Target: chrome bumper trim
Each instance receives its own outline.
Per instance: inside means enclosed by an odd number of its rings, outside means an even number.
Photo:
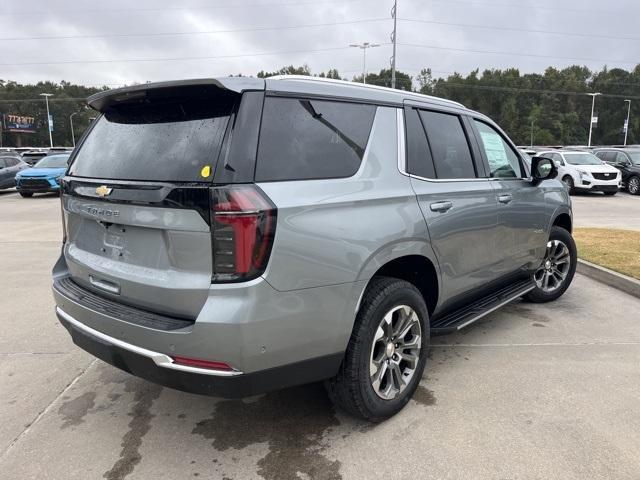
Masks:
[[[177,364],[173,360],[170,356],[133,345],[105,334],[83,324],[64,311],[60,307],[56,307],[56,313],[65,320],[80,330],[105,342],[117,347],[151,359],[159,367],[186,372],[212,376],[227,377],[242,375],[242,372],[236,370],[228,371],[206,369]]]

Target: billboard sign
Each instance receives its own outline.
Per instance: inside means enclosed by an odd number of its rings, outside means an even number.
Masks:
[[[15,133],[36,133],[37,130],[35,117],[29,116],[10,114],[3,114],[3,127],[5,131]]]

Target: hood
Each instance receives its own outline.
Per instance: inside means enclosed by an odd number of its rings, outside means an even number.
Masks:
[[[26,169],[21,171],[16,175],[23,178],[28,177],[43,177],[54,178],[64,174],[66,171],[66,167],[59,168],[34,168]]]
[[[597,165],[573,165],[572,163],[571,167],[591,173],[617,173],[619,170],[612,166],[607,164]]]

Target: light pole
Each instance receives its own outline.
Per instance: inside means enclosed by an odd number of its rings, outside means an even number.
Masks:
[[[50,118],[48,99],[51,96],[53,96],[53,94],[45,93],[41,93],[40,96],[44,96],[45,97],[47,116],[47,123],[49,132],[50,146],[52,149],[53,145],[52,138],[51,117]]]
[[[74,148],[75,146],[75,138],[73,120],[73,116],[79,113],[81,113],[81,111],[79,111],[71,114],[69,117],[70,124],[72,137],[72,142]]]
[[[530,146],[533,147],[534,141],[534,125],[535,119],[533,118],[532,117],[531,121]]]
[[[631,100],[627,99],[623,101],[628,103],[628,108],[626,120],[625,125],[625,131],[624,144],[626,147],[627,143],[627,139],[629,126],[630,115],[630,112]]]
[[[349,46],[351,47],[358,48],[362,49],[363,53],[363,83],[366,84],[366,50],[369,48],[379,47],[381,45],[374,43],[365,42],[361,44],[350,44]]]
[[[590,124],[588,141],[588,145],[590,148],[591,144],[592,134],[593,120],[595,101],[595,97],[601,95],[601,93],[588,93],[587,95],[593,96],[592,97],[592,106],[591,111]]]

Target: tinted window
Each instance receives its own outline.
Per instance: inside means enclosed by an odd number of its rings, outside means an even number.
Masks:
[[[433,162],[423,126],[416,109],[411,108],[405,109],[406,130],[407,152],[407,172],[416,175],[426,178],[436,178]]]
[[[268,181],[348,177],[356,173],[360,165],[377,108],[373,105],[355,104],[342,102],[270,97],[265,100],[259,144],[256,172],[256,181]]]
[[[625,154],[621,152],[616,152],[615,160],[615,163],[622,164],[628,163],[629,160]]]
[[[436,176],[440,179],[449,179],[472,178],[476,177],[474,166],[466,136],[459,117],[455,115],[428,111],[419,111],[426,131],[434,163]]]
[[[76,176],[112,179],[167,181],[209,181],[220,150],[228,120],[236,98],[209,96],[201,98],[167,100],[124,106],[108,111],[98,119],[80,149],[70,169],[70,174]]]
[[[504,178],[521,178],[521,168],[518,156],[495,129],[483,122],[475,121],[476,126],[480,135],[481,143],[489,164],[491,177]]]

